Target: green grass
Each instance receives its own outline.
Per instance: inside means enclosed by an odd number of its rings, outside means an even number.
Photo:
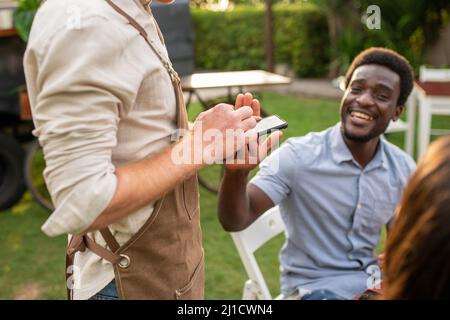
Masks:
[[[39,229],[49,214],[30,199],[30,194],[26,193],[20,202],[13,209],[0,214],[0,299],[26,298],[35,299],[61,299],[65,298],[64,287],[65,282],[64,273],[66,236],[51,238],[44,235]]]
[[[28,192],[21,201],[11,210],[0,213],[0,299],[28,298],[41,299],[65,299],[64,256],[66,237],[48,238],[39,230],[48,214],[31,200]],[[223,231],[217,219],[215,195],[201,188],[201,217],[206,260],[206,299],[240,299],[244,282],[247,278],[237,252],[229,234]],[[320,131],[338,122],[339,103],[335,101],[309,99],[279,95],[275,93],[265,92],[262,101],[263,106],[272,113],[276,113],[289,122],[289,127],[285,132],[283,140],[289,137],[303,135],[311,131]],[[256,254],[273,295],[279,293],[279,272],[278,253],[284,238],[280,236],[271,241]],[[217,180],[220,176],[219,168],[213,167],[202,171],[202,176],[210,180]],[[438,117],[432,125],[440,128],[450,128],[449,118]],[[403,146],[403,134],[391,134],[388,139],[399,146]],[[200,111],[200,106],[193,104],[189,112],[191,118]],[[382,250],[382,242],[376,251]]]

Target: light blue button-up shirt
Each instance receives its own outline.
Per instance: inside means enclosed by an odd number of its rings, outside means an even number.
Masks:
[[[250,182],[263,190],[280,209],[286,228],[286,241],[280,253],[281,271],[281,289],[283,294],[288,295],[298,288],[309,290],[328,289],[346,298],[350,299],[361,293],[377,281],[373,277],[377,275],[372,266],[378,264],[374,251],[379,241],[381,228],[392,221],[396,206],[399,202],[403,189],[410,175],[415,168],[415,161],[403,151],[382,138],[372,160],[363,168],[356,162],[344,141],[338,124],[320,133],[311,133],[303,137],[289,139],[260,164],[260,171]]]

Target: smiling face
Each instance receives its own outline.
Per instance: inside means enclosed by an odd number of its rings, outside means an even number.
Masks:
[[[391,120],[397,120],[403,108],[402,106],[397,106],[397,102],[400,94],[400,78],[398,74],[383,66],[372,64],[359,66],[354,72],[345,93],[341,103],[341,120],[344,137],[351,141],[360,142],[366,142],[378,137],[384,133]]]

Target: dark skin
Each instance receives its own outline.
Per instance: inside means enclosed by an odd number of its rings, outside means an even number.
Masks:
[[[341,117],[342,127],[344,134],[344,141],[351,152],[355,160],[363,167],[367,165],[373,157],[379,142],[380,135],[384,133],[391,120],[397,121],[404,107],[396,105],[400,94],[400,78],[398,74],[383,66],[377,65],[363,65],[355,70],[341,103]]]
[[[398,74],[383,66],[377,65],[362,65],[355,70],[341,102],[341,118],[344,140],[355,160],[364,168],[371,160],[375,154],[380,138],[391,120],[397,121],[404,107],[397,105],[400,92],[400,78]],[[241,165],[233,165],[225,165],[225,172],[219,192],[218,201],[219,220],[226,231],[239,231],[244,229],[252,223],[262,214],[274,206],[274,204],[267,194],[257,187],[248,183],[249,172],[257,166],[245,164]],[[251,105],[255,116],[259,116],[259,102],[247,94],[237,99],[235,108],[245,105]],[[270,141],[261,147],[268,148],[272,145]],[[279,133],[271,139],[277,142]]]

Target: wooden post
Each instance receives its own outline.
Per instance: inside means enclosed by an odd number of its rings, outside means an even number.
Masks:
[[[266,62],[266,67],[268,71],[273,72],[274,70],[274,62],[273,53],[274,49],[273,36],[273,13],[272,8],[273,0],[265,0],[266,5],[265,16],[265,40]]]

